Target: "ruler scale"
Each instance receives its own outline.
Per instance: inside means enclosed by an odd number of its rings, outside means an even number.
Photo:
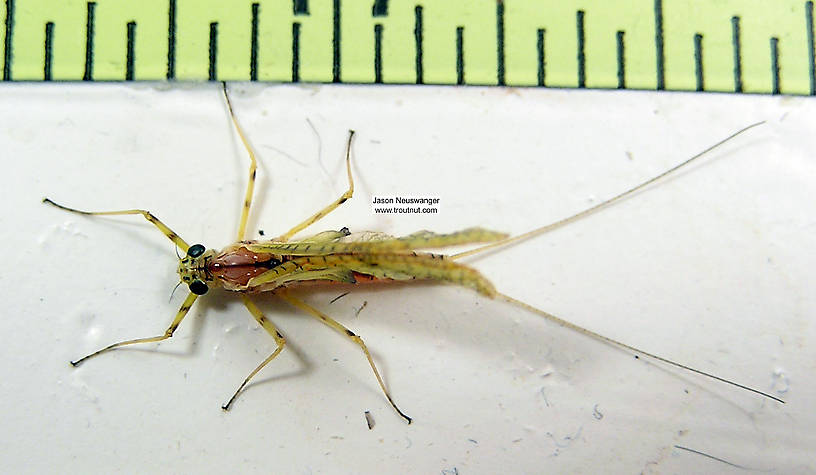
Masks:
[[[778,94],[816,94],[816,67],[812,0],[718,0],[625,0],[618,2],[571,0],[243,0],[228,2],[210,0],[3,0],[3,80],[108,80],[242,80],[288,82],[415,84],[455,84],[740,92]]]

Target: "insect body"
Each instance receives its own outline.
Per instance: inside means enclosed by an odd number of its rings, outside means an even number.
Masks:
[[[190,290],[200,296],[213,286],[222,287],[228,290],[248,293],[270,291],[283,287],[306,284],[318,281],[330,281],[351,284],[399,280],[430,279],[471,287],[478,292],[491,297],[495,296],[495,290],[490,282],[473,269],[452,261],[441,255],[429,253],[417,253],[415,249],[494,241],[506,238],[505,234],[474,228],[446,235],[423,231],[399,239],[380,233],[368,233],[353,235],[345,228],[338,231],[323,232],[306,240],[290,243],[283,241],[244,241],[220,251],[206,250],[199,244],[190,247],[186,256],[181,259],[178,270],[182,281],[190,286]]]
[[[224,94],[233,124],[250,157],[249,177],[236,242],[222,250],[208,249],[200,244],[190,245],[150,212],[138,209],[115,211],[83,211],[60,205],[45,197],[43,201],[64,210],[85,215],[122,215],[141,214],[186,254],[180,258],[178,269],[181,282],[188,286],[189,292],[173,320],[163,334],[152,337],[128,340],[112,344],[71,363],[76,366],[88,359],[113,349],[132,344],[162,341],[171,337],[198,297],[215,287],[241,293],[244,304],[256,320],[275,340],[277,348],[249,374],[222,408],[228,410],[237,396],[253,377],[283,350],[286,340],[271,321],[266,318],[250,297],[254,293],[271,292],[352,340],[363,351],[382,390],[392,407],[410,424],[411,420],[394,402],[363,340],[346,327],[289,292],[300,287],[332,283],[359,284],[416,280],[431,280],[468,287],[489,298],[498,298],[602,341],[674,366],[718,380],[781,402],[776,397],[635,348],[578,326],[498,292],[490,282],[476,270],[456,261],[465,257],[499,246],[530,238],[567,224],[628,196],[682,167],[724,142],[758,124],[751,125],[656,177],[575,215],[515,237],[481,228],[471,228],[448,234],[421,231],[404,237],[395,237],[376,232],[351,233],[347,228],[323,232],[298,241],[289,240],[353,196],[354,184],[350,166],[350,149],[354,133],[350,132],[346,152],[347,190],[333,202],[274,240],[264,241],[244,241],[246,226],[253,196],[257,159],[234,115],[225,84]],[[434,254],[422,250],[477,243],[486,243],[480,247],[453,255]]]

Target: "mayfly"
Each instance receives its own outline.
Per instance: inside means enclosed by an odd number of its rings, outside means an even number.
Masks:
[[[404,237],[395,237],[379,232],[352,233],[346,228],[322,232],[298,241],[289,241],[292,237],[314,224],[352,197],[355,188],[350,165],[353,131],[349,132],[345,156],[348,188],[342,195],[274,240],[244,240],[254,192],[257,159],[235,115],[225,83],[223,93],[232,123],[249,156],[249,177],[241,210],[236,242],[221,250],[205,248],[201,243],[191,245],[149,211],[141,209],[110,211],[84,211],[61,205],[45,197],[43,201],[63,210],[84,215],[141,215],[158,229],[182,251],[177,270],[182,282],[190,291],[167,329],[160,335],[117,342],[70,363],[75,366],[108,351],[133,344],[157,342],[171,338],[197,299],[215,287],[239,293],[247,310],[276,342],[277,348],[249,373],[222,408],[227,411],[252,378],[281,353],[287,342],[274,323],[265,316],[251,298],[252,293],[270,292],[345,336],[362,350],[383,393],[394,410],[409,423],[413,420],[399,408],[389,392],[363,339],[340,323],[291,293],[295,289],[311,285],[333,283],[356,284],[427,280],[469,287],[485,297],[502,300],[608,344],[757,394],[782,403],[781,399],[758,390],[647,352],[576,325],[497,291],[491,282],[476,270],[458,262],[466,257],[540,235],[575,221],[630,196],[683,167],[727,141],[760,124],[749,125],[663,173],[574,215],[511,238],[506,234],[476,227],[448,234],[420,231]],[[483,244],[471,250],[450,255],[436,254],[425,250],[465,244]]]

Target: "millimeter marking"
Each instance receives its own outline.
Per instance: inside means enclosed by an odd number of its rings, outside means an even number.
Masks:
[[[3,0],[3,80],[102,80],[241,80],[285,82],[543,86],[573,88],[676,90],[816,95],[816,67],[812,0],[778,0],[771,2],[680,0],[633,0],[623,5],[613,2],[514,0],[290,0],[258,0],[227,5],[215,0],[199,0],[194,8],[176,0],[145,0],[138,5],[112,1]]]

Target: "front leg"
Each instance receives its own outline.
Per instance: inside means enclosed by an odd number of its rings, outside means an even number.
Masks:
[[[124,346],[134,344],[156,342],[162,341],[171,337],[189,311],[198,296],[191,292],[185,300],[179,310],[176,316],[170,325],[162,335],[146,338],[135,339],[118,342],[110,345],[86,356],[74,361],[69,362],[75,367],[78,366],[85,361],[91,358],[111,350]]]

